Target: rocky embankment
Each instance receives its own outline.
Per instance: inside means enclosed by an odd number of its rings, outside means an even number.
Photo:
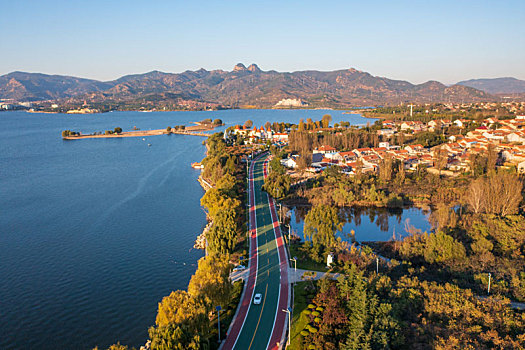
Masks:
[[[202,232],[197,238],[194,244],[194,248],[197,249],[203,249],[205,250],[207,246],[206,235],[207,233],[211,228],[213,224],[213,221],[210,221],[205,227]],[[198,179],[199,182],[205,191],[207,191],[212,188],[212,185],[209,183],[200,175]]]

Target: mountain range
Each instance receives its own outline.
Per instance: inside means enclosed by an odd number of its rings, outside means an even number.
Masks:
[[[473,79],[459,82],[458,84],[471,87],[480,90],[484,91],[490,94],[516,94],[525,93],[525,81],[510,77],[503,77],[505,78],[481,79]]]
[[[508,80],[513,78],[471,80],[448,86],[436,81],[430,81],[420,84],[374,76],[369,73],[353,69],[326,72],[310,70],[287,73],[272,71],[262,71],[255,63],[247,67],[239,62],[232,71],[216,70],[208,71],[204,69],[179,73],[168,73],[154,71],[142,74],[128,75],[112,81],[105,82],[68,76],[50,75],[36,73],[14,72],[0,76],[0,99],[11,99],[17,101],[56,101],[60,103],[77,103],[87,101],[91,103],[103,103],[109,101],[116,104],[146,101],[171,101],[176,104],[185,101],[193,101],[216,104],[226,107],[252,106],[265,108],[274,106],[281,99],[300,99],[312,107],[342,107],[361,106],[407,102],[421,103],[434,102],[461,102],[494,101],[499,98],[491,94],[513,90],[523,91],[525,81],[514,79],[512,85],[508,85]]]

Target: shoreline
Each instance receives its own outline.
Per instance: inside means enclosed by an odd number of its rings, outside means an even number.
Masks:
[[[92,138],[114,138],[129,137],[152,136],[167,134],[166,129],[156,129],[154,130],[138,131],[134,131],[124,132],[117,134],[110,134],[92,135],[92,134],[76,136],[66,136],[61,138],[68,140],[74,140]]]
[[[11,110],[14,111],[23,111],[27,113],[59,114],[80,115],[103,114],[115,112],[141,112],[145,113],[156,112],[217,112],[231,110],[319,110],[342,111],[354,111],[360,109],[345,108],[327,107],[305,108],[287,108],[265,107],[261,107],[257,108],[227,108],[216,110],[154,110],[116,110],[104,111],[80,113],[71,113],[55,111],[24,110]],[[1,111],[4,112],[11,112],[9,111]],[[349,113],[347,114],[354,114],[354,113]],[[356,115],[361,113],[355,113]]]

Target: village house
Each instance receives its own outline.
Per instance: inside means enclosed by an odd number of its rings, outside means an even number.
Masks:
[[[298,167],[297,160],[299,157],[299,155],[292,155],[292,156],[286,159],[283,159],[280,161],[283,166],[294,169]]]
[[[335,153],[336,151],[336,149],[330,146],[324,145],[317,148],[313,151],[314,155],[316,153],[320,153],[325,155],[328,153]]]

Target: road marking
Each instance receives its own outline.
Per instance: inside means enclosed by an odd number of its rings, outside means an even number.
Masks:
[[[281,264],[281,255],[278,244],[277,239],[277,227],[280,234],[280,227],[278,223],[278,217],[277,220],[277,225],[275,222],[275,218],[274,214],[275,208],[275,202],[267,193],[266,195],[268,203],[268,207],[270,212],[270,216],[272,221],[273,231],[273,236],[275,239],[276,247],[278,255],[279,267]],[[267,348],[270,348],[270,343],[272,339],[275,329],[277,318],[279,311],[280,299],[281,296],[282,272],[280,268],[279,275],[279,290],[277,303],[277,307],[273,324],[272,330],[270,334],[270,338],[267,345]],[[281,341],[283,340],[284,334],[285,328],[286,330],[287,319],[285,319],[284,328],[281,334]],[[285,257],[287,260],[286,250],[284,250]],[[290,325],[288,325],[288,331],[290,331]],[[288,285],[287,287],[288,291],[289,291]],[[282,240],[282,233],[281,238]]]
[[[256,328],[248,349],[250,349],[252,345],[254,339],[257,332],[258,328],[262,315],[263,312],[266,299],[268,287],[268,284],[266,284],[265,296],[264,297],[263,304],[261,310],[260,316],[256,326]]]
[[[250,310],[257,282],[258,276],[258,268],[259,262],[258,258],[259,252],[259,246],[257,236],[257,211],[255,203],[255,192],[254,185],[253,170],[255,167],[255,159],[250,166],[251,176],[251,181],[249,181],[249,193],[251,187],[251,194],[249,197],[249,202],[252,201],[253,211],[253,215],[255,227],[255,242],[256,246],[255,253],[255,258],[256,274],[255,279],[251,293],[250,300],[247,310],[239,331],[236,336],[233,346],[235,348],[243,329],[248,315]],[[251,245],[252,239],[250,234],[250,254],[252,249]],[[249,269],[251,268],[251,258],[248,265]],[[249,220],[252,216],[250,215]],[[251,222],[248,223],[251,224]]]

